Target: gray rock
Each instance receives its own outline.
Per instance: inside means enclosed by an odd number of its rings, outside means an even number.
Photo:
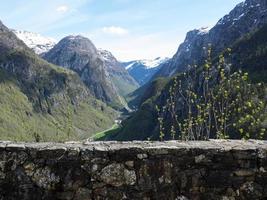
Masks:
[[[147,154],[139,154],[138,153],[137,158],[141,159],[145,159],[149,157],[148,156]]]
[[[58,176],[56,176],[52,171],[51,173],[51,169],[47,167],[43,167],[45,168],[40,168],[36,169],[34,173],[32,178],[33,182],[35,182],[39,187],[50,190],[50,189],[54,188],[55,184],[59,182],[60,180]]]
[[[136,182],[136,176],[135,171],[126,169],[123,164],[114,163],[109,165],[103,169],[102,170],[100,174],[100,179],[106,183],[110,185],[118,187],[124,185],[134,185]]]
[[[134,167],[134,161],[126,161],[125,164],[127,167],[132,168]]]
[[[120,97],[114,84],[111,79],[109,74],[107,71],[104,60],[103,60],[94,44],[87,38],[79,35],[80,36],[68,36],[64,38],[57,44],[48,52],[43,55],[43,58],[49,62],[72,70],[78,73],[82,80],[89,89],[92,95],[101,100],[107,103],[117,103],[122,106],[122,103]]]
[[[92,198],[92,191],[86,188],[79,188],[76,193],[74,199],[75,200],[91,200]]]

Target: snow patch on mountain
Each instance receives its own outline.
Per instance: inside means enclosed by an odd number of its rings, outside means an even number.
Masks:
[[[141,63],[146,66],[147,66],[148,70],[149,68],[153,68],[157,67],[168,60],[169,58],[164,57],[164,58],[159,57],[153,60],[142,60]]]
[[[132,68],[132,66],[136,64],[136,62],[133,62],[131,63],[124,68],[127,70],[128,70]]]
[[[159,58],[149,60],[149,59],[142,60],[138,60],[130,62],[128,63],[130,64],[125,67],[128,71],[129,70],[135,65],[138,64],[143,66],[147,69],[150,69],[158,67],[160,65],[170,59],[166,57],[162,58],[163,57],[157,57]]]
[[[209,33],[209,32],[211,28],[212,27],[202,27],[199,29],[197,29],[199,35],[203,35]]]
[[[108,61],[116,59],[115,58],[110,51],[109,51],[99,48],[98,51],[99,55],[101,56],[103,60]]]
[[[11,31],[20,39],[30,48],[37,54],[41,54],[46,52],[53,48],[55,46],[56,42],[56,40],[52,38],[48,37],[41,36],[40,34],[27,31],[13,30]]]
[[[141,86],[147,83],[151,78],[164,64],[170,60],[169,58],[164,58],[158,57],[158,58],[151,60],[136,60],[122,63],[122,65],[129,73]]]

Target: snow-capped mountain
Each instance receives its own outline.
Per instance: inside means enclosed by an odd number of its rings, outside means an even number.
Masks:
[[[162,64],[167,62],[170,59],[165,57],[164,58],[158,57],[158,58],[150,60],[138,60],[127,62],[122,63],[122,64],[132,77],[141,85],[142,85],[146,84],[155,73],[160,69]]]
[[[37,54],[41,54],[47,52],[55,46],[56,42],[56,40],[52,38],[41,36],[40,34],[27,31],[12,30],[12,32],[16,34],[16,36],[20,39],[30,48]]]
[[[134,64],[135,64],[139,63],[137,64],[142,65],[147,69],[155,68],[157,67],[168,60],[170,58],[163,57],[165,58],[159,57],[158,58],[150,60],[147,59],[143,60],[138,60],[127,62],[130,64],[125,67],[127,70],[131,70],[133,68]]]

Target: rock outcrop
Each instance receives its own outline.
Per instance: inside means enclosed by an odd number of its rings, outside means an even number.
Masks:
[[[54,64],[61,65],[66,68],[69,68],[79,73],[89,62],[91,57],[97,57],[102,58],[103,62],[92,63],[96,69],[95,70],[96,72],[99,67],[99,71],[105,75],[109,85],[114,84],[113,90],[116,89],[119,94],[124,97],[129,93],[132,92],[139,87],[139,84],[131,77],[127,71],[117,59],[109,51],[100,49],[96,49],[90,40],[81,36],[69,36],[63,39],[58,46],[57,49],[47,53],[49,51],[56,45],[56,40],[52,39],[54,38],[45,37],[39,34],[27,31],[10,30],[31,49],[37,54],[45,58]],[[100,79],[99,84],[101,85],[105,80]],[[104,70],[101,71],[102,65],[104,62]],[[88,80],[87,81],[88,84],[92,84],[94,83]],[[90,73],[93,75],[94,71]],[[57,60],[57,56],[59,57]]]
[[[112,53],[106,50],[101,49],[97,49],[99,54],[102,58],[104,62],[104,65],[105,69],[109,75],[110,78],[114,85],[115,85],[116,89],[120,95],[124,97],[135,90],[140,86],[122,65],[115,57]]]
[[[49,62],[77,72],[85,84],[89,89],[94,96],[102,101],[112,105],[122,105],[123,103],[117,91],[115,86],[111,80],[105,68],[104,62],[98,51],[94,45],[89,39],[82,36],[69,36],[64,38],[50,50],[50,51],[43,55],[43,58]]]

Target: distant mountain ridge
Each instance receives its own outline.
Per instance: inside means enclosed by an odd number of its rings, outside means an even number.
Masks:
[[[102,101],[107,103],[113,107],[119,109],[127,106],[124,96],[136,89],[139,86],[128,73],[120,64],[113,55],[109,52],[105,50],[98,50],[92,42],[87,38],[83,36],[79,35],[72,35],[64,38],[49,51],[43,55],[43,58],[49,62],[72,70],[78,73],[81,78],[90,90],[94,96]]]
[[[116,91],[123,97],[130,93],[139,87],[139,84],[132,78],[124,67],[117,60],[112,54],[112,53],[106,50],[100,49],[95,49],[93,53],[97,56],[98,54],[100,59],[102,58],[104,65],[104,70],[103,75],[104,73],[107,79],[111,79],[107,87],[114,86],[112,90]],[[23,42],[37,54],[45,58],[45,54],[47,53],[57,45],[55,40],[51,38],[42,36],[39,34],[27,31],[12,30],[12,32],[16,34]],[[66,37],[70,40],[76,40],[80,37],[77,35],[73,35]],[[78,66],[70,66],[71,69],[77,72],[77,67],[82,63],[74,63],[72,64]],[[121,97],[117,97],[117,102],[123,102],[123,104],[126,104],[125,100]],[[69,65],[65,63],[51,61],[58,64],[64,65],[63,67],[69,68]],[[106,101],[110,101],[106,99],[101,98],[103,97],[98,96],[102,100]],[[83,63],[85,65],[88,60],[85,60],[85,63]],[[75,51],[79,51],[77,47]],[[92,50],[86,50],[90,52]]]
[[[56,43],[56,40],[52,38],[48,37],[41,36],[40,34],[34,33],[33,32],[16,30],[13,29],[12,32],[16,34],[16,36],[20,39],[30,48],[37,54],[40,54],[45,53],[54,47]]]
[[[87,38],[80,35],[75,36],[68,36],[59,41],[50,51],[44,54],[43,58],[49,62],[72,70],[78,73],[81,78],[90,90],[93,95],[104,102],[111,104],[122,104],[119,94],[118,94],[114,85],[110,79],[109,74],[106,72],[103,59],[99,54],[97,49],[91,41]]]
[[[126,62],[122,62],[122,64],[132,77],[141,85],[143,85],[147,83],[151,78],[160,68],[164,63],[168,62],[169,58],[163,57],[165,58],[158,57],[158,58],[150,60],[137,60]]]

